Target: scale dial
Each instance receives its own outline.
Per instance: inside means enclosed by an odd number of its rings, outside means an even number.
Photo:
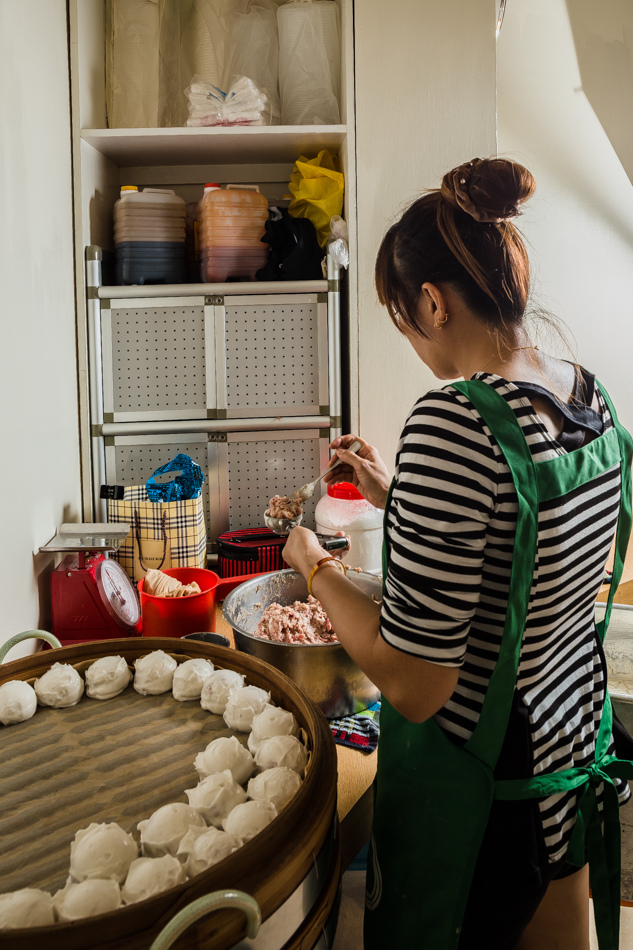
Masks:
[[[136,626],[140,618],[140,608],[135,590],[128,576],[118,562],[108,559],[104,559],[97,564],[95,576],[98,590],[104,604],[109,613],[120,626],[130,628]]]

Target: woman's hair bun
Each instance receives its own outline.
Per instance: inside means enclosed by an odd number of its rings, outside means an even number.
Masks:
[[[458,207],[477,221],[483,223],[496,223],[520,215],[520,207],[535,191],[535,181],[530,172],[523,166],[510,160],[500,158],[482,159],[476,158],[448,172],[443,178],[440,190],[441,196],[450,204]]]

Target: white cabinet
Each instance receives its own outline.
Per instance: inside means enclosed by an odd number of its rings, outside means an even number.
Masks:
[[[170,426],[173,437],[186,435],[179,428],[205,419],[204,434],[216,419],[225,435],[226,484],[230,484],[232,446],[250,444],[248,466],[263,459],[254,426],[271,431],[283,425],[284,436],[276,440],[289,446],[291,432],[299,432],[300,459],[295,472],[313,475],[327,456],[325,431],[341,426],[340,326],[328,303],[339,290],[338,275],[331,274],[315,288],[256,285],[269,299],[255,306],[249,292],[237,293],[235,285],[187,285],[178,306],[179,333],[165,315],[164,289],[148,295],[148,287],[128,306],[131,296],[123,287],[118,298],[86,276],[85,251],[92,246],[112,250],[112,210],[122,184],[171,188],[188,202],[200,198],[204,182],[257,184],[271,203],[284,197],[294,161],[301,155],[314,156],[323,147],[340,155],[346,183],[344,215],[349,223],[351,259],[355,256],[355,209],[353,89],[353,0],[341,0],[341,126],[127,129],[106,129],[105,96],[105,0],[71,0],[70,7],[80,414],[83,499],[86,519],[93,510],[94,479],[106,462],[97,442],[102,436],[120,441],[108,445],[111,469],[126,473],[125,482],[142,477],[131,461],[125,461],[123,433],[106,428],[156,423]],[[243,481],[240,491],[223,495],[214,522],[235,524],[246,516]],[[354,293],[345,288],[344,318],[355,308]],[[89,339],[99,309],[98,341]],[[274,491],[298,486],[270,481]],[[332,341],[331,320],[336,320],[338,338]],[[242,512],[234,518],[226,514],[230,510]],[[260,490],[271,490],[265,478]],[[129,430],[130,439],[142,434]],[[220,452],[217,471],[223,470]],[[306,440],[305,426],[313,430]]]

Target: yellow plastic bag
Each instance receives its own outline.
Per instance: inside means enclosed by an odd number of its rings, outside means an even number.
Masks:
[[[288,207],[289,214],[295,217],[305,217],[312,221],[316,229],[319,245],[325,247],[329,234],[330,217],[341,214],[343,206],[344,176],[339,169],[339,161],[337,156],[332,156],[328,150],[321,150],[315,158],[309,159],[303,156],[296,161],[290,179],[289,190],[293,197]]]

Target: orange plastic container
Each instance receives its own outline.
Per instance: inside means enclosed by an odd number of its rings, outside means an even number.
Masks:
[[[216,624],[216,589],[221,579],[217,574],[207,569],[182,567],[166,569],[162,572],[186,584],[196,581],[200,587],[201,593],[188,596],[171,598],[159,597],[145,593],[143,589],[144,579],[140,580],[137,585],[140,597],[142,624],[141,636],[180,638],[188,633],[201,632],[214,632]]]
[[[249,281],[256,281],[256,272],[265,266],[268,258],[268,245],[261,244],[254,247],[218,248],[203,248],[200,252],[200,263],[201,279],[203,283],[224,282],[231,278],[236,278]]]
[[[199,244],[201,249],[211,246],[233,248],[239,246],[257,245],[265,232],[265,226],[268,216],[268,203],[266,197],[260,194],[257,186],[243,186],[227,185],[225,189],[215,189],[207,192],[200,201],[198,221]],[[217,228],[219,236],[214,235]]]

